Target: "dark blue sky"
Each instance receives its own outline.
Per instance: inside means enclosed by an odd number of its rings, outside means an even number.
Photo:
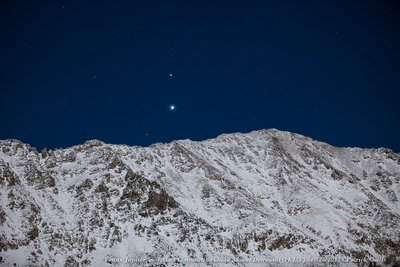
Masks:
[[[0,139],[15,138],[31,144],[39,149],[71,146],[89,139],[98,139],[111,143],[125,143],[131,145],[145,145],[185,138],[196,140],[214,137],[221,133],[242,132],[266,128],[275,128],[300,133],[337,146],[388,147],[399,152],[400,40],[400,7],[395,1],[116,1],[2,1],[0,11]],[[176,105],[174,112],[169,109],[170,105]]]

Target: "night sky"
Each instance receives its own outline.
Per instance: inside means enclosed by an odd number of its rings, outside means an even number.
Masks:
[[[242,132],[268,128],[272,128],[299,133],[338,146],[387,147],[400,152],[400,52],[400,4],[392,1],[107,1],[0,1],[0,139],[19,139],[40,149],[64,147],[80,144],[89,139],[98,139],[108,143],[146,146],[152,143],[183,139],[201,140],[215,137],[221,133]]]

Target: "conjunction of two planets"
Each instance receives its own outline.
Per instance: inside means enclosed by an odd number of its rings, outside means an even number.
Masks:
[[[174,105],[170,105],[169,109],[172,111],[176,110],[175,109],[175,106]],[[171,77],[174,75],[171,73],[168,75]]]

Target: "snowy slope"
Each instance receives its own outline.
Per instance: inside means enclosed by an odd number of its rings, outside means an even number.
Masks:
[[[0,140],[0,264],[6,266],[46,265],[51,266],[145,266],[149,265],[188,266],[252,266],[299,265],[295,261],[305,261],[304,265],[345,265],[362,265],[360,261],[374,261],[393,260],[400,255],[400,156],[387,149],[337,148],[297,134],[270,129],[243,134],[239,133],[222,135],[214,139],[198,142],[183,140],[143,147],[131,147],[123,145],[111,145],[95,140],[70,148],[38,153],[35,149],[16,140]]]

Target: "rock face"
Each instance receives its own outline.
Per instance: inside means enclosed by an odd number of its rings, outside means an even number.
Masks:
[[[229,134],[201,142],[187,140],[175,141],[168,144],[155,144],[149,147],[131,147],[123,145],[110,145],[94,140],[71,148],[38,152],[33,148],[16,140],[0,140],[0,265],[13,266],[126,266],[166,265],[171,266],[193,265],[226,266],[276,266],[271,260],[305,260],[304,265],[326,265],[323,260],[331,260],[332,265],[342,265],[345,260],[355,261],[346,265],[361,265],[370,260],[394,262],[400,253],[400,155],[386,149],[337,148],[300,135],[271,129],[242,134]]]

